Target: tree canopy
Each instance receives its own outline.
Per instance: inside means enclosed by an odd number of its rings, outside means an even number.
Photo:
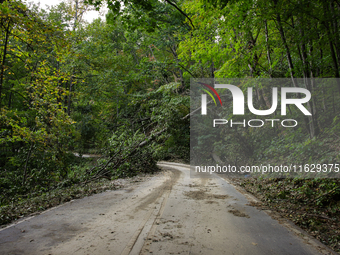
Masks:
[[[211,162],[218,160],[240,165],[261,162],[284,164],[289,162],[310,163],[339,163],[340,100],[340,29],[340,5],[338,0],[255,0],[231,1],[213,0],[142,0],[109,0],[65,1],[46,10],[20,0],[0,1],[0,185],[1,189],[0,204],[4,206],[35,193],[46,192],[55,188],[103,178],[112,179],[155,170],[158,160],[190,160],[190,132],[199,132],[200,125],[190,125],[190,79],[195,78],[287,78],[291,80],[290,87],[306,87],[312,94],[312,99],[306,105],[313,116],[300,116],[297,107],[288,108],[290,116],[302,123],[292,130],[269,126],[259,129],[219,129],[194,141],[192,151],[198,155],[211,155]],[[272,84],[260,83],[253,87],[255,109],[269,109],[271,104]],[[97,19],[90,23],[81,18],[90,8],[98,8],[103,4],[107,5],[109,11],[105,19]],[[74,153],[95,153],[103,156],[96,162],[79,162]],[[334,180],[322,180],[329,190],[334,189]],[[205,145],[213,137],[219,137],[222,141]],[[241,84],[239,88],[246,92],[248,84]],[[318,78],[329,79],[327,83],[317,82]],[[271,117],[280,118],[277,110]],[[231,112],[225,112],[226,116],[231,117]]]

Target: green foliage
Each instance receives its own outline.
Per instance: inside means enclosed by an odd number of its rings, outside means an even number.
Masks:
[[[156,165],[157,159],[154,155],[154,150],[155,144],[151,144],[142,148],[136,150],[136,147],[146,139],[146,136],[138,131],[137,131],[132,135],[122,130],[118,130],[109,140],[109,144],[110,154],[120,158],[125,162],[117,168],[113,169],[115,178],[127,177],[128,176],[133,176],[139,173],[149,172],[153,172],[157,169]],[[110,163],[109,165],[106,167],[110,167]]]
[[[147,0],[143,1],[128,0],[116,1],[107,1],[110,10],[105,21],[98,19],[89,24],[81,21],[81,12],[75,12],[73,3],[62,3],[45,12],[34,6],[28,7],[20,1],[4,1],[0,6],[0,73],[0,171],[1,205],[7,206],[27,197],[45,193],[52,189],[70,187],[77,183],[86,183],[90,180],[104,178],[111,179],[155,171],[157,160],[189,160],[190,128],[193,133],[201,131],[190,127],[188,115],[190,110],[189,81],[191,77],[256,78],[253,101],[255,109],[267,109],[271,104],[271,84],[262,84],[260,78],[286,78],[339,77],[339,13],[335,1],[266,1],[262,0],[232,1],[207,0],[197,1],[172,1],[183,13],[166,1]],[[236,165],[264,163],[278,164],[339,163],[339,101],[339,84],[331,78],[309,84],[303,80],[294,85],[311,90],[313,100],[306,106],[314,115],[305,119],[295,107],[289,108],[289,118],[298,119],[299,127],[290,129],[268,126],[258,129],[218,129],[214,132],[200,137],[192,147],[197,156],[214,153],[224,162]],[[338,212],[339,183],[333,180],[270,180],[271,186],[255,181],[251,184],[256,190],[265,191],[267,201],[285,200],[294,195],[298,201],[304,199],[328,208],[330,216]],[[82,162],[73,152],[84,153],[95,152],[103,156],[96,161]],[[300,220],[306,225],[318,224],[304,219]],[[244,83],[239,86],[244,92],[250,83]],[[231,107],[231,96],[226,95],[226,103]],[[227,109],[223,114],[231,119],[232,113]],[[269,118],[280,119],[279,113],[275,113]],[[87,1],[96,6],[103,1]],[[218,138],[219,142],[211,143],[212,138]],[[292,189],[283,189],[284,185],[290,185]],[[247,112],[244,118],[253,118]],[[270,194],[277,187],[277,193]]]
[[[247,190],[253,193],[263,201],[262,207],[277,211],[282,216],[288,218],[325,244],[330,246],[334,251],[339,251],[338,240],[338,227],[334,224],[338,220],[340,204],[340,186],[339,179],[327,179],[317,178],[308,180],[304,180],[300,178],[274,179],[259,179],[245,179],[240,181],[240,184]]]
[[[154,171],[157,161],[164,158],[184,158],[188,160],[189,155],[188,150],[189,137],[188,120],[181,120],[189,111],[188,107],[189,101],[188,97],[179,95],[175,92],[179,89],[180,84],[176,83],[162,85],[155,91],[150,92],[140,97],[135,98],[129,103],[129,107],[136,117],[132,119],[132,124],[133,130],[138,130],[133,133],[124,127],[119,128],[109,140],[109,147],[110,156],[114,155],[125,161],[123,165],[116,169],[115,175],[119,176],[133,174],[140,172],[150,171]],[[154,134],[161,131],[163,128],[169,131],[157,137],[145,146],[139,146],[149,140],[154,138]]]

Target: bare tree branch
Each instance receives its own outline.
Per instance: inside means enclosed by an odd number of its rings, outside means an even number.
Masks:
[[[174,7],[183,15],[189,20],[193,29],[195,29],[195,28],[191,20],[188,16],[188,15],[183,12],[177,5],[168,0],[165,0],[165,2],[166,2],[173,6]]]

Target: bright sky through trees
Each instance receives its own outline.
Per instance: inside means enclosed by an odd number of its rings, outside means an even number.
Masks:
[[[23,1],[27,3],[30,2],[34,2],[35,4],[39,4],[40,2],[40,7],[45,9],[47,5],[50,6],[56,5],[64,1],[62,0],[25,0]],[[89,22],[91,22],[95,19],[99,17],[104,17],[103,15],[99,15],[101,14],[97,11],[87,11],[84,16],[84,19]],[[106,8],[102,8],[101,11],[104,10],[104,14],[105,13],[107,12]]]

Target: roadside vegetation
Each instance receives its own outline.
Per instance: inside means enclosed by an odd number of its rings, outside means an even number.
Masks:
[[[219,161],[233,165],[276,164],[340,164],[340,81],[333,78],[340,78],[340,42],[339,38],[340,6],[337,0],[294,0],[290,1],[270,0],[221,1],[217,0],[139,1],[132,0],[116,1],[91,1],[69,0],[45,10],[31,3],[26,4],[18,0],[0,1],[0,201],[1,210],[0,224],[7,223],[20,216],[55,205],[52,201],[62,201],[90,193],[90,189],[96,190],[115,179],[157,171],[156,162],[160,160],[190,160],[190,132],[196,131],[190,124],[190,116],[195,122],[195,114],[190,115],[190,78],[288,78],[292,80],[290,87],[306,87],[312,94],[312,100],[304,105],[313,115],[306,117],[295,106],[288,109],[290,117],[297,120],[299,125],[293,129],[267,125],[261,128],[221,128],[192,142],[192,149],[195,155],[211,155],[211,162]],[[248,190],[256,194],[268,205],[310,231],[335,250],[339,251],[340,188],[337,174],[332,179],[320,177],[311,179],[294,178],[247,178],[238,182]],[[253,101],[255,109],[268,109],[271,105],[271,85],[258,83],[253,89],[254,95]],[[85,12],[106,3],[110,9],[105,18],[88,23],[82,18]],[[94,153],[102,156],[94,161],[77,158],[73,153]],[[29,206],[25,213],[15,209],[23,201]],[[279,109],[268,118],[281,119]],[[317,82],[317,78],[328,79],[326,83]],[[239,87],[246,92],[248,83]],[[206,141],[219,140],[206,146]],[[231,117],[231,112],[225,112],[225,116]],[[244,118],[253,118],[247,113]]]
[[[157,8],[162,8],[171,15],[156,26],[148,23],[149,16],[136,11],[131,17],[137,21],[138,15],[147,21],[142,24],[126,22],[124,17],[116,17],[112,11],[107,14],[106,21],[98,19],[90,23],[84,21],[83,16],[86,11],[95,8],[80,1],[67,1],[44,10],[33,4],[26,5],[21,1],[1,1],[0,10],[1,47],[0,108],[0,200],[1,210],[0,225],[31,212],[47,208],[74,197],[80,197],[94,192],[88,190],[98,190],[102,182],[157,171],[156,162],[161,159],[175,159],[188,158],[189,118],[181,119],[189,113],[189,98],[186,92],[189,78],[182,79],[176,55],[178,41],[173,31],[187,31],[190,27],[184,23],[185,17],[171,10],[170,6],[160,4]],[[95,161],[90,161],[77,157],[73,154],[94,153],[102,156]],[[20,204],[28,204],[24,209]]]
[[[251,178],[247,179],[233,179],[234,183],[243,187],[249,192],[253,194],[263,202],[260,204],[253,205],[263,210],[271,210],[277,212],[280,216],[290,220],[326,245],[338,252],[340,251],[339,239],[340,219],[339,211],[340,203],[338,188],[340,184],[339,179],[333,179],[325,180],[319,179],[305,180],[284,178],[286,179],[272,179]]]

